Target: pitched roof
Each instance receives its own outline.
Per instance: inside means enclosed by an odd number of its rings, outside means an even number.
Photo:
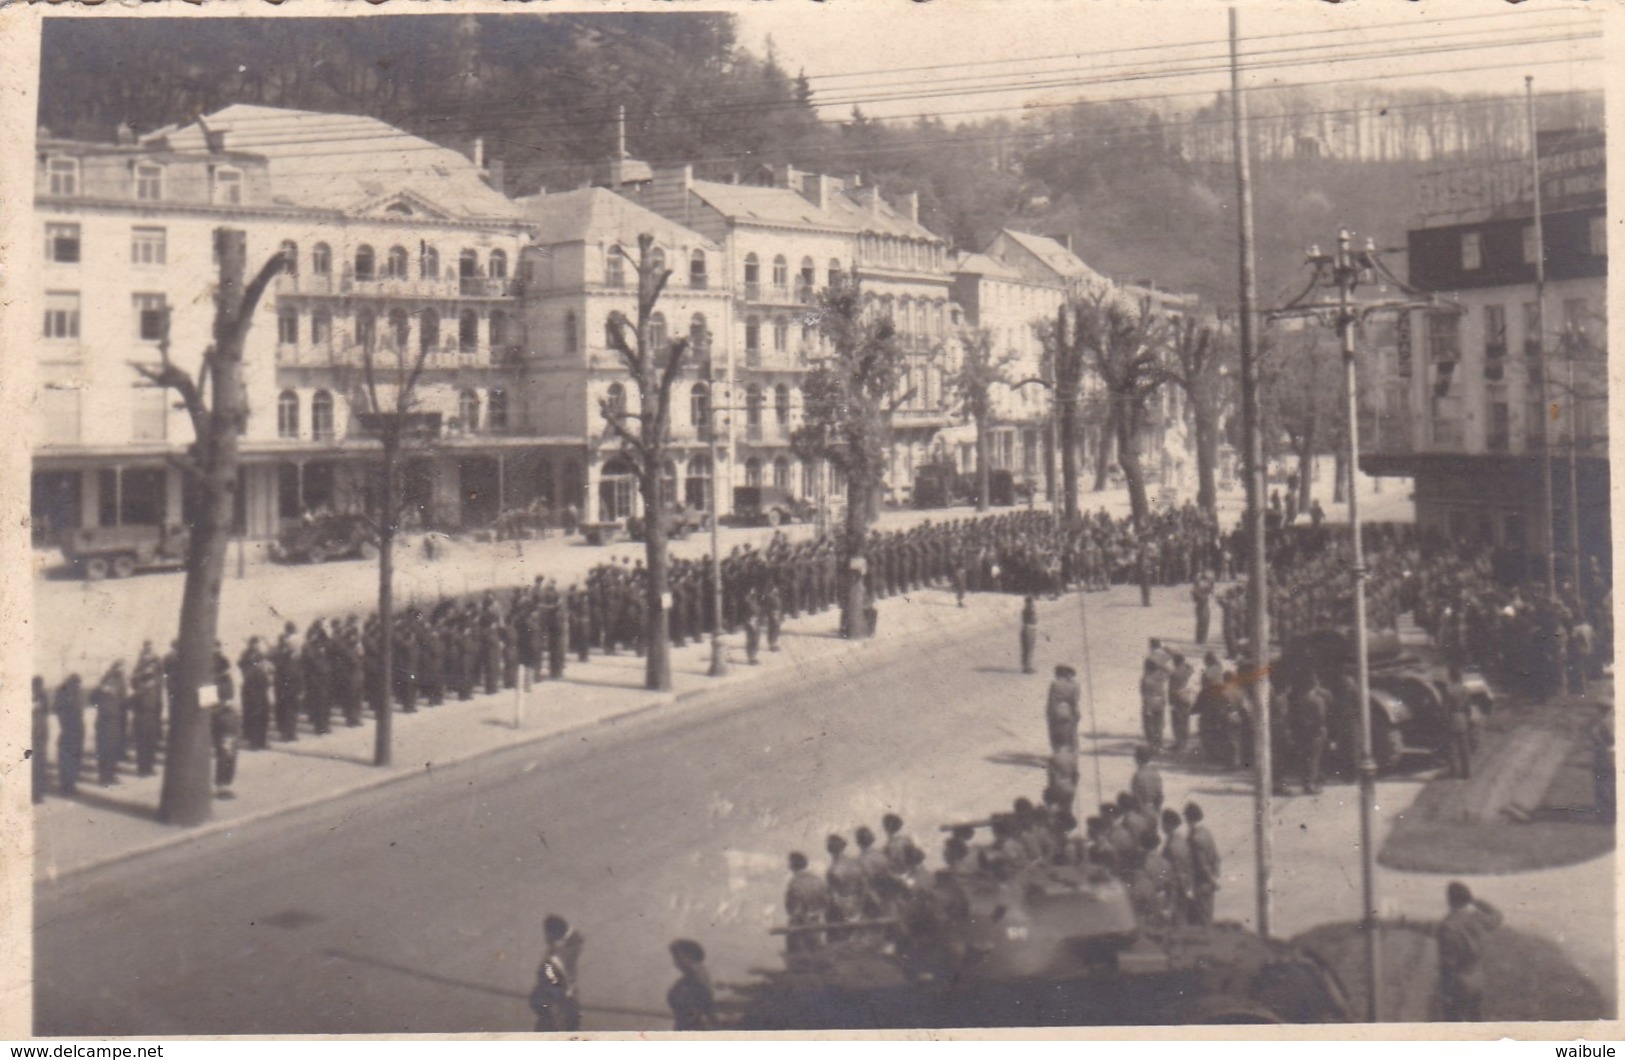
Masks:
[[[486,184],[472,161],[458,152],[412,135],[372,117],[239,104],[232,104],[202,119],[211,132],[223,133],[227,150],[252,152],[268,159],[274,201],[290,205],[355,211],[400,191],[411,192],[420,202],[453,219],[513,219],[518,211],[509,199]],[[163,128],[142,138],[146,144],[163,138],[176,150],[207,150],[203,126],[194,122]]]
[[[542,246],[579,242],[595,242],[602,238],[634,245],[639,234],[650,233],[664,246],[713,246],[710,240],[608,189],[593,187],[557,193],[522,197],[514,202],[525,218],[537,226],[536,242]]]
[[[797,192],[786,188],[730,184],[696,179],[690,187],[696,196],[729,219],[853,231],[857,231],[857,226],[845,223],[830,212],[823,210]]]
[[[1052,238],[1005,228],[1001,233],[1038,258],[1049,268],[1063,277],[1091,282],[1106,282],[1105,278],[1089,266],[1074,253]]]
[[[962,253],[955,260],[952,270],[955,273],[986,276],[1005,280],[1018,281],[1025,279],[1021,273],[988,255],[980,253]]]

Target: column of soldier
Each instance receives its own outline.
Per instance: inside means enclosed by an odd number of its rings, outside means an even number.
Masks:
[[[347,726],[360,726],[369,708],[375,717],[387,692],[403,711],[512,687],[521,679],[562,678],[567,656],[644,649],[643,563],[624,560],[595,567],[582,582],[561,591],[555,580],[538,578],[532,587],[405,607],[395,617],[393,673],[387,683],[380,671],[381,635],[377,616],[313,621],[303,634],[290,622],[273,644],[253,636],[233,664],[222,645],[215,650],[216,693],[222,707],[212,713],[220,794],[230,797],[239,742],[264,750],[274,732],[281,741],[297,740],[302,723],[317,735],[328,733],[338,715]],[[1112,520],[1102,512],[1064,528],[1047,513],[1030,511],[936,523],[871,535],[866,583],[872,600],[951,581],[960,594],[987,591],[1021,592],[1041,583],[1052,591],[1081,582],[1095,588],[1134,577],[1136,566],[1123,553],[1135,539],[1126,520]],[[118,784],[121,764],[134,757],[137,776],[151,775],[159,765],[168,682],[175,669],[174,649],[161,659],[149,641],[131,668],[116,660],[92,687],[72,673],[52,692],[40,676],[33,681],[34,801],[42,801],[50,783],[50,718],[57,718],[57,781],[63,794],[74,794],[92,737],[99,784]],[[723,562],[723,630],[731,635],[743,628],[749,661],[755,663],[762,639],[775,651],[782,620],[824,611],[835,603],[839,566],[837,545],[827,537],[793,544],[779,533],[765,549],[737,546]],[[705,637],[716,624],[710,559],[671,561],[669,632],[678,648]],[[1218,533],[1187,510],[1159,514],[1145,540],[1157,556],[1159,577],[1193,568]],[[94,712],[93,730],[86,732],[86,706]]]

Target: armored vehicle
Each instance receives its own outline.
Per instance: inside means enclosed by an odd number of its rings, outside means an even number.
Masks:
[[[836,927],[780,928],[778,933],[817,931],[831,941],[787,953],[783,969],[754,969],[754,981],[734,985],[722,1004],[729,1026],[752,1030],[1348,1022],[1351,1017],[1343,988],[1329,968],[1311,953],[1254,934],[1237,925],[1201,927],[1139,923],[1124,884],[1100,866],[1032,863],[1013,871],[938,872],[934,887],[902,904],[898,915]]]
[[[351,514],[336,514],[317,517],[311,521],[290,527],[279,536],[272,549],[273,558],[284,563],[302,562],[322,563],[329,559],[365,557],[376,554],[377,539],[366,516]]]

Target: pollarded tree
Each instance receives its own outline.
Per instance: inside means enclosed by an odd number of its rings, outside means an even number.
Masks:
[[[635,323],[618,310],[610,314],[607,330],[608,345],[619,355],[638,390],[637,409],[605,400],[600,411],[636,470],[644,505],[644,534],[647,575],[645,603],[646,689],[665,691],[672,687],[666,603],[668,587],[666,464],[671,422],[671,392],[691,348],[687,335],[660,341],[650,322],[672,273],[654,253],[654,236],[642,233],[638,238],[639,258],[633,263],[639,276]],[[630,255],[616,250],[630,261]]]
[[[872,633],[865,612],[868,603],[865,588],[868,530],[876,515],[876,499],[885,469],[892,414],[913,392],[897,394],[907,360],[891,316],[865,310],[859,281],[843,275],[819,293],[815,312],[830,352],[816,360],[804,380],[805,410],[803,422],[791,439],[800,459],[826,462],[844,476],[848,496],[842,551],[841,627],[847,637],[866,637]]]
[[[1223,367],[1231,360],[1235,347],[1228,334],[1188,316],[1171,322],[1171,351],[1173,355],[1168,365],[1168,377],[1185,391],[1191,412],[1193,431],[1195,435],[1198,478],[1197,505],[1206,513],[1216,516],[1216,472],[1220,417],[1225,399]]]
[[[1164,359],[1166,342],[1162,322],[1153,314],[1149,298],[1136,304],[1118,292],[1104,290],[1072,300],[1062,312],[1063,317],[1070,314],[1074,345],[1086,351],[1088,368],[1100,379],[1111,407],[1117,447],[1117,458],[1129,491],[1132,515],[1137,526],[1144,526],[1150,511],[1144,473],[1140,463],[1140,441],[1147,419],[1149,400],[1170,377]]]
[[[962,357],[947,383],[957,412],[975,426],[977,491],[976,506],[978,512],[986,511],[990,502],[989,432],[994,415],[995,386],[1008,385],[1007,370],[1018,360],[1015,351],[995,353],[992,333],[985,327],[960,334]]]

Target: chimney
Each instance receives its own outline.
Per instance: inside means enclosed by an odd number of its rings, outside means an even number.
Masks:
[[[623,160],[629,157],[626,145],[625,108],[623,103],[617,107],[617,138],[616,159]]]
[[[483,138],[477,136],[473,142],[472,160],[475,168],[483,170],[485,164],[484,159]]]
[[[854,173],[849,177],[848,186],[853,189],[862,187],[863,183],[861,174]]]
[[[918,213],[919,197],[917,192],[911,191],[902,197],[902,210],[912,222],[918,223]]]
[[[800,191],[804,198],[821,210],[828,210],[831,196],[835,188],[836,181],[824,174],[804,173],[801,177]]]

